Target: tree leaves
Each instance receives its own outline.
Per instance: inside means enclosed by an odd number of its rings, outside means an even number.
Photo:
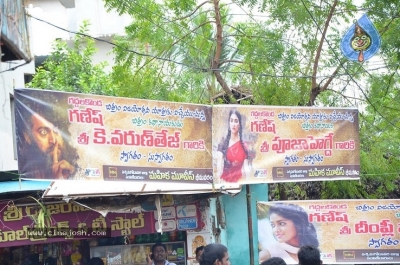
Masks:
[[[46,60],[43,65],[38,67],[32,81],[27,85],[29,87],[81,93],[115,95],[115,87],[109,77],[104,71],[105,63],[101,63],[96,65],[93,64],[93,56],[97,51],[94,44],[94,40],[88,37],[81,35],[76,35],[74,41],[72,48],[68,47],[67,43],[56,39],[53,45],[53,52]],[[80,28],[79,32],[84,34],[88,30],[89,22],[85,21]]]
[[[395,187],[399,177],[400,155],[399,86],[399,64],[400,44],[398,34],[400,27],[398,2],[393,0],[366,0],[363,6],[356,6],[351,0],[318,2],[307,0],[296,2],[285,0],[240,0],[228,5],[217,1],[201,1],[105,0],[106,6],[111,10],[130,15],[133,21],[126,29],[126,36],[116,37],[113,41],[116,45],[113,50],[116,64],[110,76],[103,73],[103,65],[93,65],[91,57],[95,51],[90,39],[77,36],[73,50],[61,43],[56,43],[54,52],[44,67],[39,69],[32,83],[34,86],[68,91],[103,94],[150,99],[215,104],[230,103],[292,106],[359,107],[360,113],[361,163],[361,181],[338,181],[289,184],[282,184],[279,192],[273,189],[279,185],[271,185],[271,194],[281,194],[284,189],[289,198],[334,198],[380,198],[398,196]],[[382,49],[373,60],[362,63],[348,61],[341,55],[339,44],[342,35],[358,16],[360,10],[367,12],[382,36]],[[232,94],[234,90],[244,91],[253,97],[249,100],[238,101]],[[247,15],[246,19],[239,19],[238,11],[242,13]]]

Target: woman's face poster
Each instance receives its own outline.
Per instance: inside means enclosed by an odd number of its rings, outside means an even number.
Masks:
[[[261,183],[334,180],[341,179],[359,179],[360,159],[359,135],[358,128],[358,109],[346,108],[319,108],[237,105],[213,105],[212,110],[212,148],[214,183],[238,183],[242,184]]]
[[[258,253],[260,262],[271,257],[280,257],[288,264],[298,264],[297,253],[302,246],[309,245],[318,247],[321,253],[321,259],[324,264],[351,263],[375,264],[381,262],[387,262],[400,263],[398,252],[400,245],[399,215],[400,207],[400,200],[323,200],[313,201],[281,201],[257,202],[258,236]]]

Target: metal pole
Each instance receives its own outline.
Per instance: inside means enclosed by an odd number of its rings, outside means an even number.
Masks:
[[[248,230],[249,246],[250,264],[250,265],[254,265],[254,257],[253,238],[252,216],[251,209],[251,193],[250,186],[248,183],[246,186],[247,208],[248,224]]]

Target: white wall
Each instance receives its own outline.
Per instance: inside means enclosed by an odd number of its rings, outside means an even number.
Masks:
[[[110,44],[106,42],[96,40],[96,41],[95,45],[97,50],[95,54],[93,55],[92,60],[93,64],[98,64],[103,62],[107,62],[107,64],[104,68],[105,73],[106,72],[111,72],[115,56],[112,53],[112,51],[113,45]],[[68,46],[72,47],[73,45],[73,40],[68,40],[70,41],[67,41]],[[100,39],[103,39],[112,42],[111,37],[104,37]]]
[[[28,0],[28,12],[33,16],[53,24],[61,28],[73,31],[77,31],[83,20],[90,20],[91,24],[89,35],[96,37],[100,37],[105,36],[106,39],[111,39],[106,36],[116,35],[121,35],[124,31],[124,27],[130,20],[125,16],[120,16],[115,13],[108,14],[105,9],[102,0],[75,0],[75,8],[69,9],[65,8],[58,0]],[[16,157],[14,124],[12,110],[12,104],[13,88],[24,88],[24,74],[34,74],[35,68],[33,61],[26,65],[22,66],[10,71],[5,71],[14,67],[25,63],[25,61],[11,61],[13,62],[0,63],[0,171],[18,170]],[[31,51],[34,56],[48,55],[51,51],[54,40],[58,38],[69,40],[73,39],[74,35],[66,31],[32,18],[30,21],[30,31]],[[112,45],[102,42],[98,42],[98,52],[92,60],[96,63],[108,61],[109,65],[106,70],[110,70],[113,63],[113,56],[109,54],[112,48]]]
[[[84,20],[90,20],[89,35],[97,38],[110,39],[110,36],[124,34],[124,27],[129,24],[130,19],[127,15],[120,16],[114,12],[107,13],[102,0],[75,0],[75,8],[65,8],[58,0],[29,0],[29,13],[33,16],[58,26],[60,29],[35,19],[31,19],[32,35],[32,53],[37,56],[50,54],[52,45],[55,39],[60,38],[66,40],[72,40],[75,34],[69,33],[63,29],[75,32],[78,31]],[[110,53],[113,46],[104,42],[96,42],[96,46],[98,50],[97,54],[93,58],[94,63],[107,61],[109,66],[104,69],[109,72],[113,64],[113,57]]]
[[[129,19],[114,13],[108,15],[101,0],[75,0],[75,8],[67,9],[57,0],[28,0],[28,12],[33,16],[51,23],[59,27],[73,31],[77,31],[83,20],[90,20],[91,24],[89,35],[96,37],[123,34],[124,30],[124,26],[128,23]],[[12,104],[13,88],[24,88],[24,74],[34,74],[35,70],[33,59],[29,64],[22,66],[10,71],[5,71],[14,67],[25,63],[25,61],[15,61],[4,63],[0,63],[0,171],[18,170],[16,157],[14,124],[12,110]],[[73,39],[74,35],[66,31],[32,18],[30,21],[30,31],[31,50],[33,55],[37,56],[50,54],[53,43],[55,39],[60,38],[66,40]],[[108,61],[109,65],[106,70],[110,70],[112,65],[113,57],[109,53],[113,46],[99,41],[98,46],[99,51],[93,58],[95,64],[104,61]]]
[[[13,62],[0,63],[0,84],[0,158],[0,171],[18,170],[16,155],[16,151],[14,145],[15,137],[13,116],[11,112],[11,98],[13,95],[13,88],[24,88],[24,74],[34,74],[34,63],[32,62],[24,66],[17,68],[12,71],[5,71],[26,62],[24,61],[11,61]]]
[[[36,56],[47,55],[50,53],[52,45],[55,39],[59,38],[64,39],[69,39],[69,33],[53,26],[45,23],[41,21],[31,18],[30,22],[31,24],[31,32],[32,54]],[[33,1],[29,0],[28,11],[32,16],[37,18],[51,23],[61,28],[68,28],[68,23],[67,10],[59,1],[55,0],[35,0]]]
[[[125,15],[121,16],[114,12],[107,12],[107,11],[102,0],[75,0],[75,5],[77,25],[79,26],[83,20],[90,20],[91,26],[90,31],[90,35],[97,37],[101,36],[120,35],[124,34],[124,27],[127,26],[130,20],[128,16]]]

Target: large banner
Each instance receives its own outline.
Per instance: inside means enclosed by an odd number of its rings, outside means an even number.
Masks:
[[[29,179],[53,179],[127,181],[159,181],[189,183],[212,183],[211,124],[211,106],[101,96],[28,89],[15,89],[15,112],[18,152],[18,165],[20,174]]]
[[[16,89],[15,94],[15,114],[17,138],[19,172],[27,179],[51,179],[159,182],[208,183],[222,184],[228,182],[240,184],[348,179],[359,179],[360,158],[359,153],[358,110],[349,108],[328,108],[222,105],[211,106],[81,94],[29,89]]]
[[[288,107],[264,106],[244,106],[218,105],[213,107],[212,114],[214,183],[232,182],[245,184],[250,183],[260,183],[328,180],[339,179],[359,179],[360,163],[360,149],[359,142],[358,113],[357,109],[343,108]]]
[[[366,264],[389,263],[400,263],[400,200],[335,200],[323,201],[296,201],[274,202],[261,202],[257,203],[258,225],[259,257],[261,262],[270,257],[281,257],[289,264],[298,264],[297,252],[301,246],[306,245],[318,246],[321,252],[321,258],[324,264],[345,263],[349,264],[360,263]]]

